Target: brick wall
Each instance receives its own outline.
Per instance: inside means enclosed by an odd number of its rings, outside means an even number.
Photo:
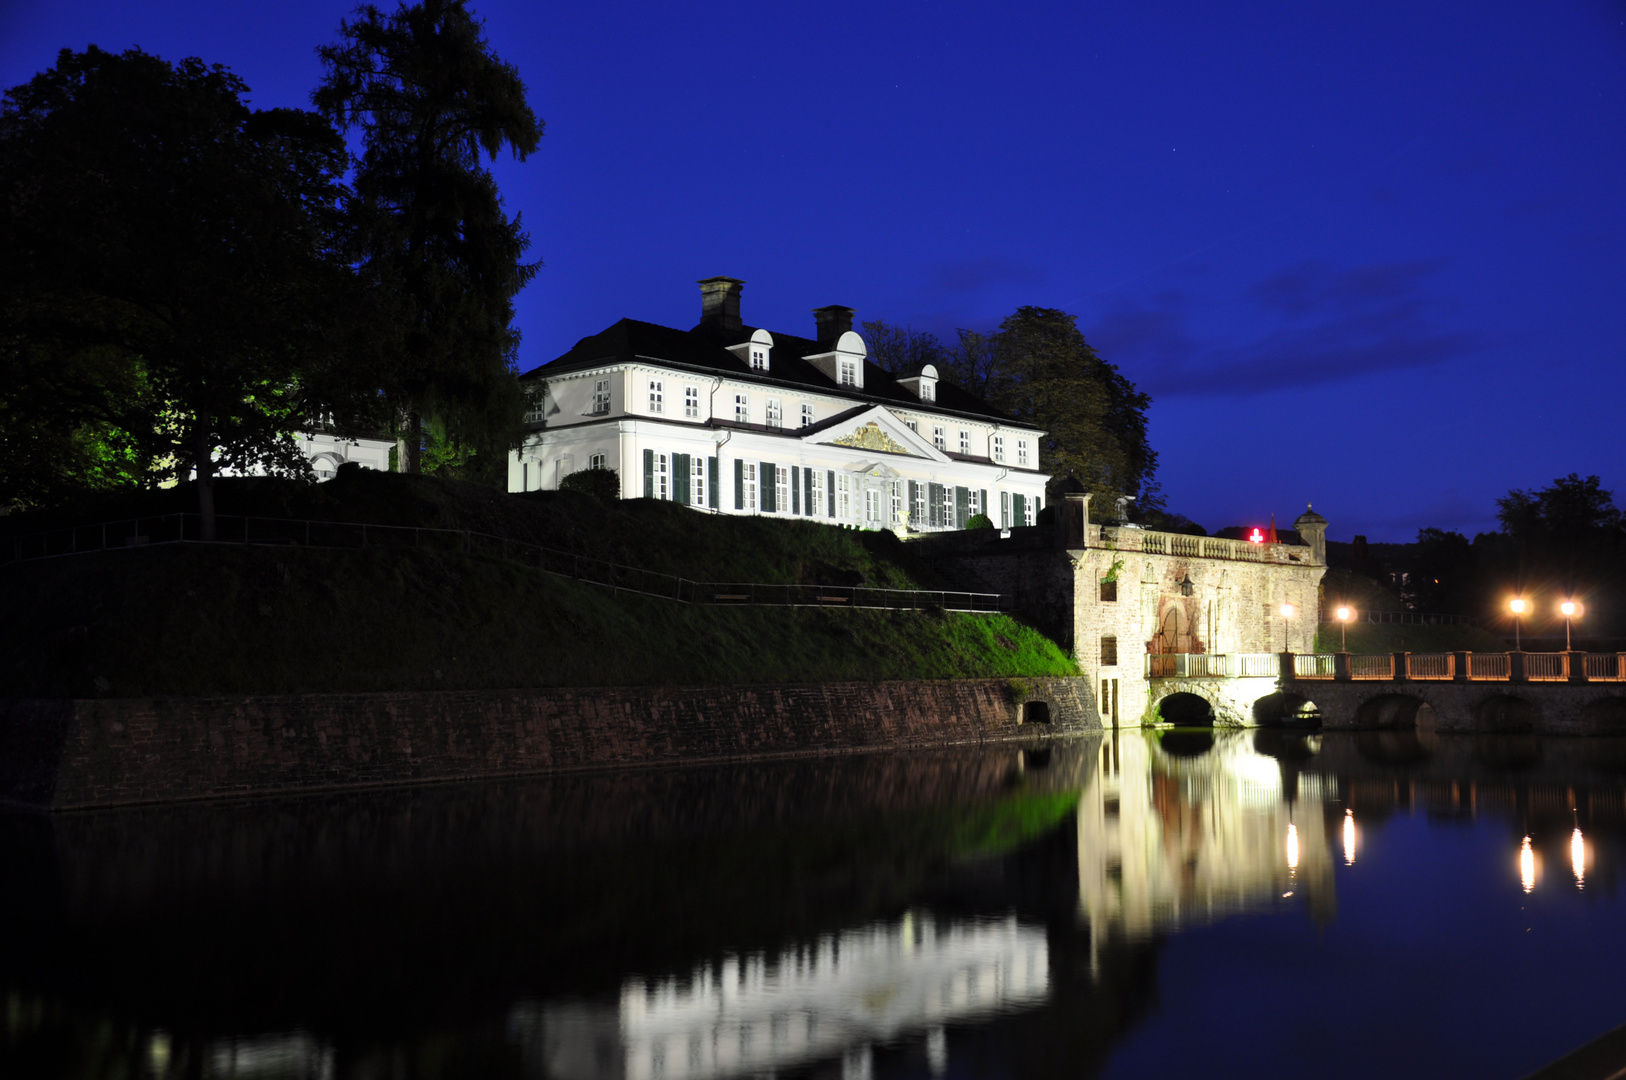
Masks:
[[[0,803],[59,809],[517,775],[569,769],[725,760],[1027,739],[1101,728],[1082,679],[1050,678],[676,688],[606,688],[0,702]],[[1035,710],[1022,699],[1048,705],[1048,725],[1022,724]]]

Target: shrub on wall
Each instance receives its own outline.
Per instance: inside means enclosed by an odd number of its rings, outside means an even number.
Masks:
[[[970,517],[965,526],[967,530],[976,529],[989,529],[994,527],[993,523],[987,515],[979,513]]]
[[[593,468],[575,472],[564,478],[560,484],[561,490],[578,491],[606,501],[620,498],[620,480],[617,470],[605,468]]]

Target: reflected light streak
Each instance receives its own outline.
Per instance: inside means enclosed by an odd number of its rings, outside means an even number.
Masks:
[[[1356,828],[1352,810],[1346,809],[1346,814],[1343,824],[1342,836],[1344,855],[1346,865],[1354,865],[1356,853]]]
[[[1288,827],[1286,845],[1286,854],[1289,870],[1296,870],[1299,862],[1299,843],[1296,825],[1289,823]]]
[[[1582,832],[1578,827],[1573,831],[1570,843],[1570,852],[1572,868],[1578,889],[1584,888],[1585,858],[1585,844]]]
[[[1519,859],[1519,867],[1522,887],[1524,892],[1529,893],[1533,891],[1535,880],[1535,863],[1530,836],[1525,836],[1522,841]]]

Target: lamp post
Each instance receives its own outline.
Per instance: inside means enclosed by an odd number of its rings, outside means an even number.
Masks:
[[[1566,632],[1566,652],[1572,651],[1571,640],[1571,622],[1578,612],[1578,605],[1571,599],[1566,599],[1560,605],[1560,611],[1565,616]]]
[[[1520,618],[1527,609],[1527,602],[1522,598],[1514,598],[1510,603],[1510,607],[1513,614],[1515,627],[1515,652],[1522,651],[1520,640]]]
[[[1290,652],[1288,636],[1289,632],[1288,622],[1295,615],[1295,608],[1290,604],[1285,603],[1281,605],[1280,612],[1283,620],[1284,632],[1284,653]]]
[[[1336,610],[1336,616],[1340,624],[1340,637],[1341,645],[1340,652],[1347,652],[1347,623],[1353,618],[1353,611],[1347,606],[1340,605]]]

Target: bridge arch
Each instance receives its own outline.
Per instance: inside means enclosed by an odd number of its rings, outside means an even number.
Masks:
[[[1301,694],[1288,691],[1278,691],[1259,698],[1252,704],[1252,714],[1255,724],[1261,727],[1293,727],[1310,728],[1319,727],[1321,718],[1320,711],[1314,702]]]
[[[1203,695],[1187,690],[1177,690],[1160,698],[1157,703],[1158,712],[1162,722],[1172,724],[1178,727],[1214,727],[1216,718],[1216,710],[1213,702]]]
[[[1626,734],[1626,697],[1611,696],[1598,699],[1588,703],[1581,708],[1579,715],[1581,730],[1590,734],[1608,734],[1615,735]]]
[[[1529,700],[1507,694],[1498,694],[1486,698],[1472,707],[1472,715],[1479,731],[1490,733],[1528,733],[1541,729],[1542,715],[1540,708]]]
[[[1431,705],[1421,697],[1402,693],[1384,693],[1368,699],[1357,706],[1354,726],[1365,729],[1433,731],[1437,726],[1437,718]]]

